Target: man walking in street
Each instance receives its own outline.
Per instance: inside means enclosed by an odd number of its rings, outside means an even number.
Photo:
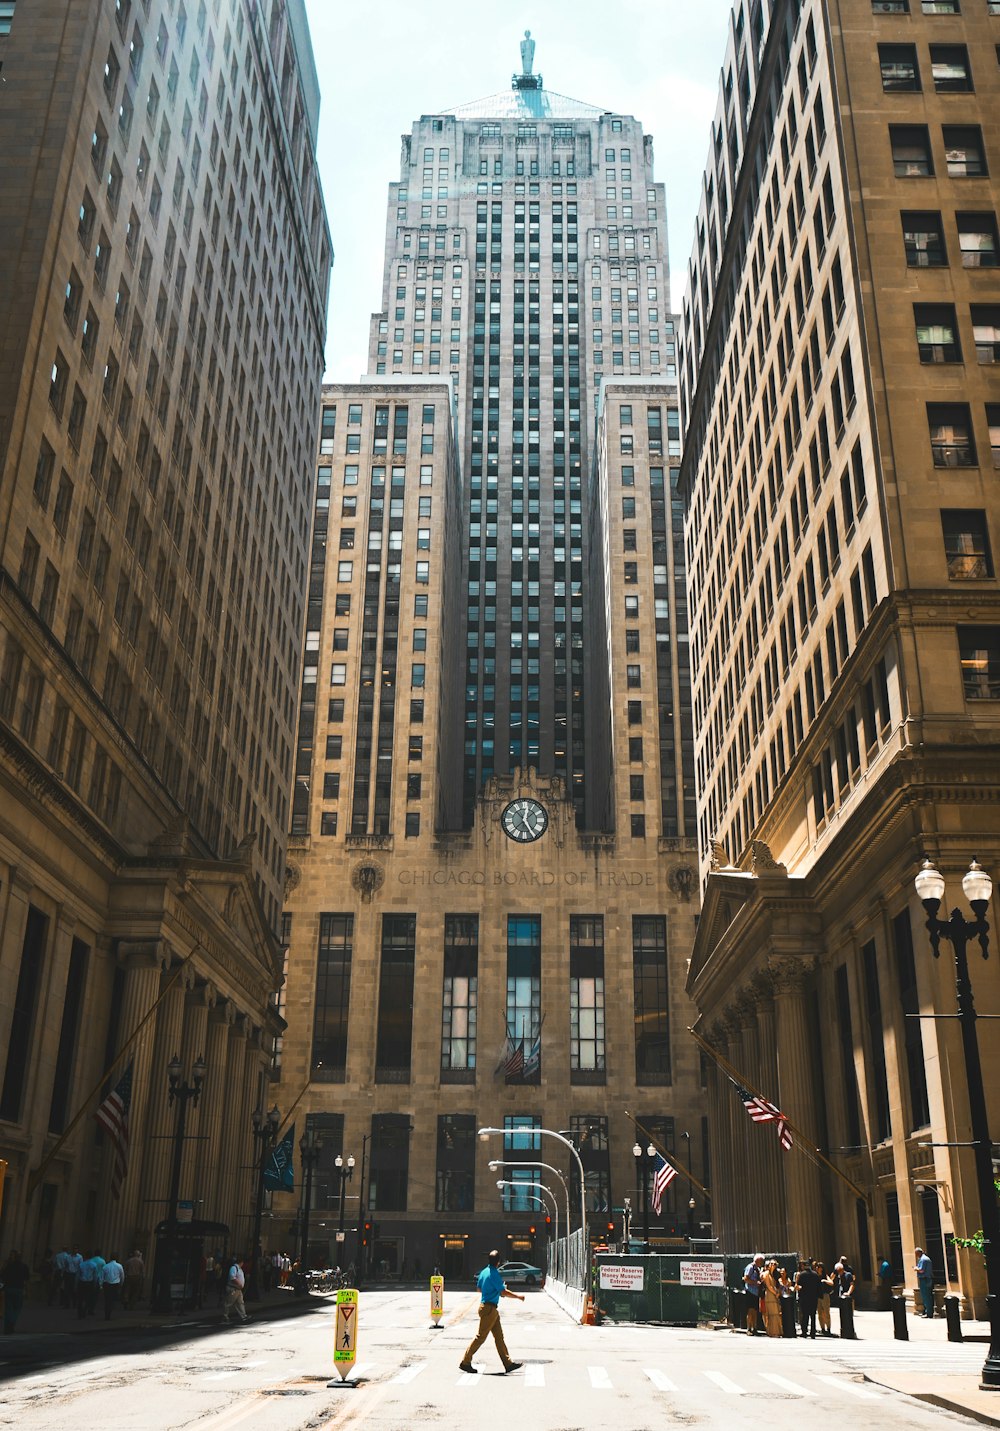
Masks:
[[[489,1252],[487,1266],[478,1274],[477,1283],[481,1297],[478,1332],[469,1345],[460,1364],[460,1369],[465,1372],[475,1374],[476,1370],[472,1363],[472,1357],[491,1333],[506,1373],[516,1371],[522,1366],[521,1362],[511,1360],[504,1338],[500,1320],[499,1301],[502,1297],[509,1297],[524,1302],[524,1296],[508,1289],[499,1270],[500,1252],[495,1249]]]
[[[748,1298],[746,1317],[748,1334],[752,1336],[757,1334],[757,1323],[761,1297],[763,1292],[763,1270],[765,1258],[763,1254],[756,1254],[744,1271],[743,1280]]]
[[[125,1278],[124,1299],[125,1310],[132,1310],[138,1303],[141,1297],[143,1289],[145,1272],[144,1261],[140,1250],[135,1250],[124,1265]]]
[[[223,1322],[229,1324],[231,1313],[235,1312],[238,1320],[242,1322],[248,1322],[248,1315],[244,1306],[243,1291],[245,1284],[245,1276],[243,1269],[238,1260],[234,1259],[229,1267],[226,1284],[226,1295],[222,1315]]]
[[[915,1247],[915,1270],[917,1277],[919,1293],[923,1304],[923,1312],[918,1314],[932,1319],[934,1315],[934,1280],[932,1263],[930,1258],[922,1248]]]
[[[94,1314],[99,1290],[99,1277],[103,1261],[96,1253],[92,1252],[81,1262],[77,1271],[76,1288],[77,1318],[81,1319]]]
[[[101,1269],[100,1282],[104,1305],[104,1314],[105,1320],[110,1320],[113,1308],[121,1295],[126,1273],[123,1266],[113,1253]]]

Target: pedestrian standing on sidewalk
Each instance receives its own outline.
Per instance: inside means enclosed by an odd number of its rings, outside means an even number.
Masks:
[[[831,1323],[831,1296],[834,1286],[834,1280],[833,1275],[826,1272],[825,1266],[822,1262],[818,1262],[813,1265],[820,1280],[819,1297],[817,1307],[818,1319],[820,1331],[823,1336],[832,1336]]]
[[[245,1285],[245,1275],[243,1269],[238,1260],[234,1259],[229,1266],[226,1283],[226,1295],[222,1315],[223,1322],[229,1324],[231,1313],[235,1312],[238,1320],[245,1323],[249,1319],[244,1305],[243,1292]]]
[[[801,1336],[815,1339],[818,1303],[821,1286],[821,1281],[813,1263],[801,1262],[796,1277],[796,1288]]]
[[[757,1324],[763,1290],[763,1270],[765,1258],[763,1254],[756,1254],[744,1271],[743,1280],[748,1298],[748,1303],[746,1317],[748,1334],[752,1336],[757,1334]]]
[[[67,1305],[66,1301],[65,1280],[67,1271],[70,1264],[70,1253],[68,1247],[62,1247],[53,1260],[53,1275],[51,1288],[50,1303],[56,1294],[58,1294],[61,1307]]]
[[[123,1266],[113,1253],[101,1268],[100,1283],[104,1304],[104,1314],[105,1320],[110,1320],[113,1309],[121,1296],[126,1275]]]
[[[65,1294],[66,1298],[65,1305],[71,1310],[78,1306],[78,1281],[80,1269],[84,1259],[78,1246],[74,1246],[73,1251],[69,1258],[65,1279]]]
[[[12,1250],[0,1270],[0,1284],[3,1288],[4,1302],[3,1329],[6,1335],[13,1334],[24,1302],[25,1289],[30,1277],[30,1270],[16,1250]]]
[[[141,1253],[138,1249],[133,1252],[124,1265],[125,1278],[124,1295],[124,1305],[126,1310],[133,1310],[141,1298],[143,1290],[145,1273],[144,1261]]]
[[[91,1313],[96,1302],[98,1290],[98,1276],[99,1270],[95,1262],[96,1254],[92,1253],[81,1259],[76,1278],[76,1301],[77,1319],[83,1319]]]
[[[934,1315],[934,1283],[933,1266],[930,1258],[922,1248],[916,1246],[914,1271],[916,1272],[919,1292],[923,1306],[923,1312],[918,1314],[932,1319]]]
[[[481,1297],[478,1332],[469,1345],[460,1364],[461,1371],[475,1374],[476,1370],[472,1363],[472,1357],[491,1333],[506,1373],[518,1370],[523,1364],[511,1359],[504,1340],[499,1311],[499,1300],[504,1296],[524,1302],[524,1296],[508,1289],[499,1270],[500,1252],[495,1249],[490,1251],[487,1264],[477,1276],[477,1283]]]

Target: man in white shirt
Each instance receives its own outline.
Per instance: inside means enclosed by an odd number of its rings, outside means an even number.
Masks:
[[[123,1266],[113,1253],[105,1263],[100,1273],[100,1283],[103,1296],[105,1321],[111,1319],[112,1310],[121,1295],[125,1274]]]
[[[243,1294],[245,1283],[245,1277],[242,1267],[238,1261],[234,1259],[229,1267],[222,1318],[225,1323],[229,1323],[231,1315],[235,1310],[238,1320],[244,1322],[249,1319],[244,1305]]]

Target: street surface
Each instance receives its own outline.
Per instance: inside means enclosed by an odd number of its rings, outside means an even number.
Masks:
[[[766,1340],[724,1331],[574,1325],[542,1291],[528,1292],[524,1304],[504,1300],[503,1321],[510,1354],[524,1362],[523,1370],[504,1376],[491,1339],[475,1357],[479,1376],[464,1375],[457,1364],[477,1324],[478,1297],[446,1291],[442,1330],[431,1330],[427,1292],[380,1290],[361,1295],[356,1388],[331,1388],[334,1304],[297,1318],[214,1329],[180,1344],[150,1346],[134,1337],[92,1337],[92,1354],[70,1366],[59,1353],[59,1336],[46,1338],[48,1366],[39,1361],[0,1387],[0,1425],[39,1431],[232,1431],[338,1431],[351,1426],[373,1431],[409,1431],[417,1425],[473,1426],[482,1431],[577,1431],[611,1424],[619,1431],[649,1431],[666,1426],[732,1430],[763,1419],[768,1427],[839,1431],[969,1427],[978,1423],[864,1380],[885,1369],[922,1378],[979,1370],[986,1349],[977,1344]]]

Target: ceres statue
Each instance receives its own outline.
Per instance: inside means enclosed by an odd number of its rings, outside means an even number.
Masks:
[[[535,49],[535,42],[532,40],[530,30],[525,30],[525,37],[520,46],[522,61],[522,70],[523,74],[528,75],[532,74]]]

